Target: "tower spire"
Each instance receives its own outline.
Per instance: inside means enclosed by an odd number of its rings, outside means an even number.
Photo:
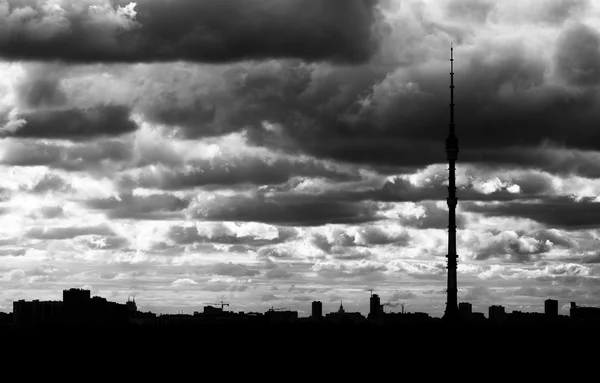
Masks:
[[[446,140],[446,151],[449,168],[449,180],[447,204],[449,209],[448,240],[447,268],[448,272],[447,279],[447,298],[446,307],[443,319],[448,322],[458,322],[459,316],[457,298],[457,260],[458,256],[456,250],[456,209],[457,203],[455,166],[459,150],[457,138],[455,134],[454,113],[454,52],[453,44],[451,44],[450,61],[451,70],[450,73],[450,113],[449,134]]]
[[[451,43],[451,52],[450,63],[451,63],[450,80],[450,126],[449,124],[450,130],[450,135],[453,136],[455,135],[454,114],[454,105],[455,107],[454,100],[454,57],[453,50],[454,52],[453,43]]]

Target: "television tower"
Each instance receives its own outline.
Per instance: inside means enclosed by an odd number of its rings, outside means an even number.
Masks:
[[[458,257],[456,249],[456,206],[457,206],[455,165],[459,150],[457,138],[455,134],[454,115],[454,98],[453,45],[451,45],[451,59],[450,57],[451,68],[450,77],[451,81],[450,88],[450,115],[449,134],[446,139],[446,151],[449,167],[449,179],[447,203],[449,210],[447,269],[448,270],[447,285],[447,299],[445,312],[443,318],[444,322],[454,322],[458,321],[459,317],[457,298],[457,259]]]

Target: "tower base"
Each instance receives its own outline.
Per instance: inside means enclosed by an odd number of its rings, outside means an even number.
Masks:
[[[443,322],[446,323],[453,324],[457,324],[461,322],[461,319],[460,314],[458,310],[458,307],[451,305],[446,307],[446,310],[442,318]]]

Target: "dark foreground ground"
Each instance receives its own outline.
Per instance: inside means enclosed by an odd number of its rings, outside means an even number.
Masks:
[[[597,378],[600,364],[600,327],[525,326],[505,328],[489,327],[448,327],[441,325],[420,326],[410,325],[392,327],[380,326],[259,326],[209,325],[200,327],[135,327],[116,329],[65,329],[41,330],[0,328],[4,366],[9,369],[24,363],[29,374],[45,374],[47,367],[57,371],[71,371],[82,380],[105,374],[129,380],[132,373],[136,380],[162,381],[164,375],[192,374],[196,380],[302,381],[311,380],[355,381],[394,380],[417,380],[431,381],[441,379],[490,381],[505,380],[558,380],[562,375],[571,381],[586,380],[583,376],[590,373],[593,381]]]

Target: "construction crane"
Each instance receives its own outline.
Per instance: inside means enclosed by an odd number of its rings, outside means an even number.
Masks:
[[[224,301],[220,301],[220,303],[205,303],[206,305],[215,306],[219,306],[219,305],[221,306],[221,310],[223,310],[224,306],[229,306],[229,304],[227,303],[222,302]]]

